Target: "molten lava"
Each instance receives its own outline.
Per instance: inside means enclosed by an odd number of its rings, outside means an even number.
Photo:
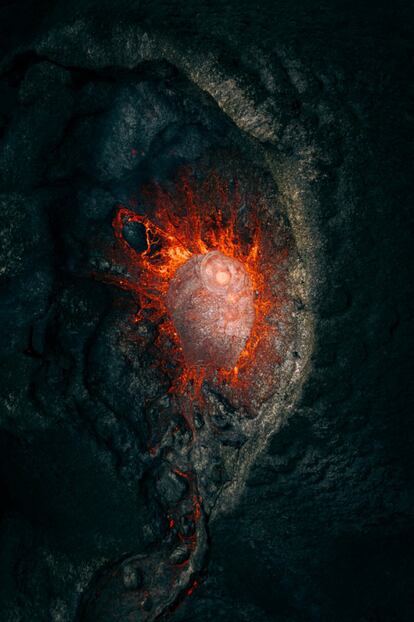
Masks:
[[[242,263],[234,258],[228,257],[219,251],[213,250],[204,255],[195,255],[177,270],[170,284],[166,301],[167,306],[180,339],[186,364],[195,367],[231,370],[236,365],[250,335],[255,316],[253,292],[251,280]]]
[[[199,396],[204,378],[230,389],[237,387],[237,395],[252,394],[252,386],[269,371],[271,377],[280,359],[274,347],[275,324],[283,304],[283,282],[277,298],[272,291],[275,262],[285,263],[288,253],[287,248],[274,249],[263,234],[264,224],[260,221],[253,204],[248,216],[240,217],[241,198],[236,190],[231,190],[213,173],[202,182],[189,181],[187,177],[181,178],[174,192],[170,194],[156,184],[145,191],[143,197],[150,206],[143,209],[141,214],[120,205],[112,223],[118,245],[111,260],[125,266],[129,278],[111,276],[105,279],[134,294],[138,307],[134,322],[149,321],[158,325],[157,347],[162,354],[160,363],[172,379],[171,393],[182,394],[192,388],[192,396]],[[125,240],[124,228],[129,223],[140,223],[145,230],[146,248],[140,253]],[[255,359],[260,368],[260,374],[255,367]]]
[[[277,390],[280,363],[287,350],[292,307],[287,278],[291,240],[282,219],[264,204],[241,196],[213,174],[201,182],[183,177],[171,195],[157,185],[144,193],[141,212],[121,206],[117,210],[113,223],[117,243],[111,257],[113,266],[127,276],[99,276],[131,293],[137,305],[134,321],[155,324],[158,331],[154,340],[154,330],[131,331],[144,335],[144,349],[171,379],[170,392],[175,394],[168,417],[180,414],[186,423],[162,429],[157,442],[149,447],[150,457],[155,458],[163,453],[162,464],[169,464],[173,475],[183,480],[185,491],[177,502],[160,501],[165,510],[169,529],[163,546],[145,555],[144,585],[133,591],[121,592],[121,597],[116,601],[126,564],[144,564],[143,556],[129,558],[100,577],[86,605],[87,621],[94,621],[114,603],[132,615],[135,608],[142,619],[160,619],[163,612],[176,610],[185,596],[190,596],[199,585],[208,543],[206,526],[210,504],[203,503],[203,495],[211,490],[198,477],[200,465],[192,465],[192,443],[196,440],[199,427],[194,416],[193,399],[206,406],[206,415],[220,396],[248,415],[255,416],[261,411],[256,407]],[[138,251],[126,241],[135,222],[145,235],[146,249]],[[204,379],[208,380],[209,390],[202,390]],[[156,603],[154,609],[147,608],[148,601]]]

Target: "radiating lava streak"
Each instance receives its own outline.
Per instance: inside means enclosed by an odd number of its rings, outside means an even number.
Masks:
[[[159,334],[158,343],[166,361],[176,361],[171,391],[180,395],[192,385],[193,395],[199,395],[204,378],[242,389],[248,382],[249,375],[246,371],[254,360],[258,343],[272,330],[266,320],[267,313],[278,304],[269,288],[269,278],[264,267],[265,262],[262,226],[252,205],[249,220],[241,223],[238,214],[241,200],[236,189],[231,191],[216,175],[212,175],[197,185],[186,177],[181,177],[174,196],[157,186],[152,189],[150,197],[155,207],[152,214],[139,214],[123,206],[119,207],[113,221],[113,226],[121,254],[117,259],[125,262],[130,278],[109,277],[112,282],[133,293],[139,306],[134,321],[148,320],[158,324]],[[126,223],[140,223],[145,229],[147,248],[140,253],[130,246],[123,235]]]

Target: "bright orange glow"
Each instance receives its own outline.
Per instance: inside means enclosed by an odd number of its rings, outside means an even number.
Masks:
[[[170,391],[178,395],[185,393],[192,398],[200,398],[203,381],[207,380],[235,389],[247,389],[252,375],[249,371],[255,363],[255,356],[260,343],[274,330],[267,320],[268,313],[277,307],[280,301],[272,294],[269,273],[269,252],[260,220],[254,205],[250,206],[250,216],[242,222],[238,216],[241,200],[237,190],[230,191],[226,184],[213,174],[203,182],[192,182],[186,177],[181,178],[173,195],[156,185],[145,196],[149,198],[154,208],[151,214],[139,214],[123,206],[119,207],[113,221],[113,226],[118,245],[132,279],[113,277],[109,280],[134,295],[138,308],[134,321],[148,320],[158,324],[158,345],[168,361],[174,360],[176,364],[174,372],[169,371],[172,383]],[[178,336],[168,312],[165,301],[170,282],[179,267],[195,255],[204,254],[216,249],[228,257],[240,260],[249,276],[254,290],[255,319],[251,334],[234,368],[230,371],[221,369],[212,370],[204,367],[189,367],[184,360]],[[140,223],[144,227],[147,245],[144,251],[138,252],[129,245],[124,236],[124,228],[129,223]],[[213,275],[219,287],[226,285],[231,277],[227,270],[218,269]]]

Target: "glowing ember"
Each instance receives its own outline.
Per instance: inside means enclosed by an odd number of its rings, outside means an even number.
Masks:
[[[255,314],[251,281],[247,272],[238,260],[225,256],[219,251],[212,251],[204,255],[195,255],[178,269],[169,286],[166,303],[181,341],[186,365],[231,370],[236,364],[249,338],[254,321]]]

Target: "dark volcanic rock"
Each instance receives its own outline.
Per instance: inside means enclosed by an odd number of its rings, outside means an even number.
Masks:
[[[412,330],[411,98],[409,91],[412,10],[407,3],[342,3],[208,2],[49,2],[18,1],[0,9],[2,59],[0,87],[0,244],[1,314],[0,458],[2,497],[0,520],[0,619],[5,622],[73,622],[80,619],[79,602],[107,568],[117,577],[113,596],[133,598],[149,585],[144,563],[127,557],[157,549],[160,563],[188,563],[189,548],[168,546],[175,528],[191,537],[195,526],[190,510],[193,481],[197,479],[208,515],[208,566],[194,584],[179,585],[180,594],[191,593],[171,614],[171,621],[274,622],[409,622],[414,612]],[[136,308],[132,299],[98,280],[104,274],[127,276],[113,258],[111,221],[117,204],[152,210],[139,188],[153,179],[169,186],[180,165],[191,166],[197,174],[215,167],[223,175],[244,167],[243,183],[255,171],[270,178],[275,189],[268,202],[292,228],[298,249],[294,316],[313,320],[290,354],[303,373],[293,390],[288,383],[276,396],[270,418],[242,414],[228,402],[208,395],[209,412],[195,413],[195,439],[174,412],[166,375],[152,364],[158,359],[154,328],[148,324],[132,325],[130,319]],[[134,601],[133,619],[150,619],[158,604],[151,596]],[[141,228],[125,227],[125,239],[140,252],[145,246]],[[188,510],[172,525],[168,511]],[[111,583],[107,583],[104,596],[111,604]]]

